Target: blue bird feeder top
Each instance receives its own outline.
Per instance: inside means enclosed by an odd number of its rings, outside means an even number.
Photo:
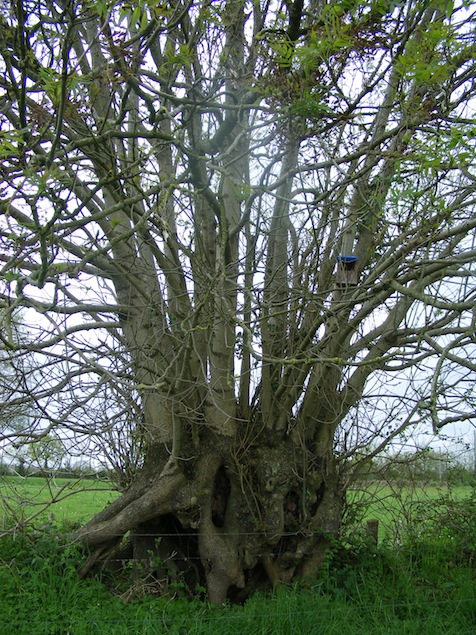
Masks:
[[[345,263],[355,263],[358,259],[358,257],[357,256],[347,255],[337,255],[337,261]]]

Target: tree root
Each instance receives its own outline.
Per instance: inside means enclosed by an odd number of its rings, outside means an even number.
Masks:
[[[226,467],[218,455],[210,453],[196,461],[194,472],[186,475],[181,471],[160,472],[156,481],[149,480],[138,483],[120,499],[85,525],[76,536],[91,552],[79,573],[84,576],[94,569],[95,565],[108,566],[108,560],[117,572],[116,560],[123,564],[132,559],[131,570],[134,584],[146,583],[149,588],[155,579],[159,591],[176,582],[191,589],[206,586],[210,602],[220,604],[232,595],[242,600],[256,586],[286,584],[298,577],[308,576],[320,567],[331,542],[330,536],[335,535],[340,525],[341,505],[332,480],[319,482],[319,496],[311,497],[314,515],[302,515],[303,503],[295,483],[290,483],[289,475],[271,488],[268,479],[260,491],[258,484],[260,508],[254,516],[238,473]],[[265,465],[263,479],[270,471]]]

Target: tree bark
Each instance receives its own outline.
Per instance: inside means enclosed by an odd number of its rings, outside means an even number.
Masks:
[[[228,599],[243,599],[259,584],[261,588],[290,581],[316,572],[328,547],[337,536],[341,525],[343,506],[343,493],[335,465],[327,456],[314,460],[311,469],[303,449],[288,437],[271,437],[263,426],[262,437],[256,437],[252,443],[243,435],[233,440],[209,431],[202,438],[199,451],[182,462],[182,468],[172,474],[162,471],[166,462],[150,457],[143,470],[129,490],[80,530],[77,537],[91,552],[81,572],[82,576],[99,567],[113,566],[122,554],[129,554],[135,563],[136,582],[146,580],[184,582],[192,589],[205,584],[210,601],[220,603]],[[160,561],[160,567],[150,555],[151,549]]]

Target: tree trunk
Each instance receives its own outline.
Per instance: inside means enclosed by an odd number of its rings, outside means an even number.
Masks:
[[[288,436],[275,436],[264,430],[251,441],[250,426],[260,429],[257,421],[241,423],[240,434],[233,440],[206,430],[198,450],[190,445],[191,454],[172,473],[164,470],[167,460],[160,448],[152,448],[143,469],[127,492],[96,516],[77,535],[90,551],[90,556],[81,571],[82,576],[98,567],[117,566],[117,561],[132,562],[133,580],[165,588],[171,582],[181,582],[192,592],[200,586],[206,586],[210,601],[220,603],[229,598],[242,601],[254,588],[289,582],[294,579],[311,575],[320,566],[326,549],[339,531],[342,516],[343,494],[335,467],[326,457],[311,457]]]

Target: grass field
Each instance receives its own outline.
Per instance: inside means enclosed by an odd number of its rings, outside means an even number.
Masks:
[[[26,478],[15,476],[5,476],[0,479],[0,529],[4,529],[10,524],[21,524],[33,516],[36,525],[53,520],[60,524],[67,523],[71,524],[84,523],[114,499],[119,494],[112,488],[110,483],[95,479],[72,479],[56,478],[46,479],[41,477],[31,476]],[[49,505],[52,500],[56,501]]]
[[[375,482],[367,484],[360,489],[355,489],[348,491],[347,498],[349,505],[350,525],[363,524],[372,519],[377,519],[379,523],[379,540],[401,541],[409,528],[419,521],[422,515],[428,518],[431,514],[431,510],[435,502],[444,499],[449,499],[456,502],[462,501],[470,497],[474,488],[470,486],[458,486],[418,484],[390,484],[386,482]]]
[[[35,518],[39,525],[53,513],[55,527],[43,523],[41,532],[18,532],[0,539],[0,635],[160,635],[164,633],[176,635],[401,635],[474,635],[476,631],[476,525],[476,493],[470,488],[394,488],[377,484],[349,494],[351,503],[349,521],[353,514],[355,532],[349,531],[345,545],[336,545],[319,576],[305,585],[299,584],[254,596],[242,606],[211,607],[203,599],[181,597],[181,588],[171,589],[167,597],[152,597],[138,592],[127,602],[116,578],[79,580],[77,569],[84,561],[84,555],[66,534],[62,537],[58,528],[85,521],[115,496],[105,483],[89,480],[78,482],[58,480],[47,483],[40,478],[16,479],[2,479],[0,492],[6,500],[3,521],[11,520],[11,511],[17,505],[25,516],[37,513],[51,496],[58,496],[58,502]],[[379,518],[383,540],[378,548],[369,543],[361,529],[367,518]]]
[[[61,524],[66,522],[73,524],[85,522],[119,495],[109,483],[98,479],[74,479],[54,478],[7,476],[0,478],[0,528],[5,528],[12,519],[25,520],[36,514],[36,522],[44,523],[52,519]],[[425,485],[391,485],[385,482],[374,482],[348,492],[350,522],[362,524],[371,519],[379,520],[379,540],[394,537],[413,520],[414,516],[433,502],[449,494],[453,500],[462,500],[470,495],[473,489],[469,486]],[[47,504],[52,500],[56,500],[52,505]]]

